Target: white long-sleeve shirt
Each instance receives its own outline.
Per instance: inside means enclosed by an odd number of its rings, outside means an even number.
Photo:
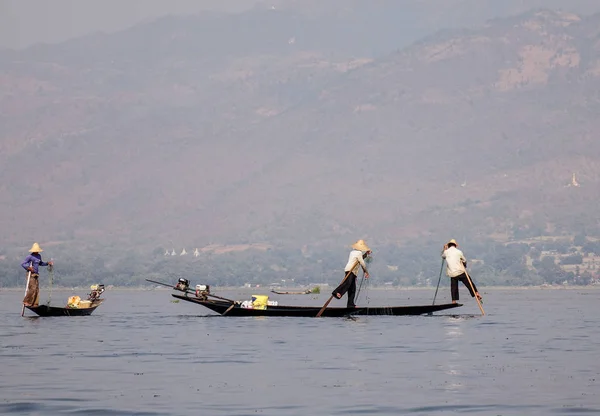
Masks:
[[[359,250],[354,250],[350,252],[350,253],[347,265],[345,267],[345,272],[352,271],[357,276],[359,271],[359,266],[362,266],[363,270],[367,273],[367,269],[363,257],[363,253]],[[358,259],[358,262],[354,268],[353,267]]]
[[[446,261],[446,272],[447,276],[451,277],[455,277],[465,273],[466,270],[464,264],[466,261],[462,251],[453,246],[443,251],[442,256]]]

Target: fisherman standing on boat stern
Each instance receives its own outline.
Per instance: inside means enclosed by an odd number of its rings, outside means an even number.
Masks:
[[[441,257],[446,260],[446,274],[451,278],[451,291],[452,303],[457,303],[459,296],[458,282],[461,281],[468,289],[472,297],[476,296],[482,302],[482,298],[478,292],[474,282],[471,277],[471,285],[469,282],[469,278],[466,271],[467,261],[462,251],[458,249],[458,245],[455,239],[451,239],[448,243],[444,245]]]
[[[349,253],[349,258],[344,270],[344,279],[341,283],[332,293],[333,296],[339,299],[347,292],[348,293],[347,306],[349,308],[355,308],[356,279],[359,271],[359,266],[363,268],[365,278],[369,278],[369,274],[367,270],[364,258],[372,252],[363,240],[359,240],[351,246],[353,250]]]
[[[36,241],[29,250],[30,254],[25,259],[21,266],[29,273],[31,273],[28,280],[28,285],[25,296],[22,303],[26,306],[38,306],[39,302],[39,284],[38,280],[39,276],[39,266],[51,266],[54,262],[43,262],[40,253],[42,250]]]

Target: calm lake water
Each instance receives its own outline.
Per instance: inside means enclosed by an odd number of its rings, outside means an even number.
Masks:
[[[600,332],[598,326],[600,290],[587,289],[555,290],[483,289],[485,314],[482,318],[476,303],[461,286],[462,308],[452,310],[453,315],[406,317],[372,316],[353,318],[241,318],[216,316],[199,305],[172,302],[169,290],[131,291],[105,291],[105,302],[89,317],[36,318],[20,316],[22,292],[0,290],[0,414],[31,415],[321,415],[449,415],[457,414],[494,415],[563,415],[600,414]],[[434,290],[380,291],[363,291],[359,304],[384,305],[431,304]],[[271,299],[284,304],[323,305],[329,294],[314,295],[272,295]],[[215,292],[215,294],[242,300],[266,290]],[[52,293],[53,305],[64,303],[72,291]],[[449,300],[449,288],[441,288],[437,304]],[[332,302],[332,306],[342,306],[346,300]]]

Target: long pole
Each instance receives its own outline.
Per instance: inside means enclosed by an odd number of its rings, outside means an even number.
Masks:
[[[468,273],[465,268],[465,274],[469,283],[471,289],[474,294],[475,292],[474,287],[471,279]],[[485,315],[485,313],[478,296],[476,294],[475,298],[482,313],[482,315]]]
[[[335,296],[332,294],[321,309],[320,310],[316,316],[316,317],[320,317],[323,313],[333,298]],[[346,274],[342,281],[341,281],[340,285],[344,283],[348,277],[352,272],[353,269],[358,265],[359,261],[357,259],[356,261],[350,270]]]
[[[31,271],[28,271],[27,281],[25,291],[24,297],[28,296],[27,295],[29,283],[31,276]],[[23,303],[22,307],[21,316],[24,316],[25,304]],[[31,268],[31,265],[30,266]]]
[[[435,294],[434,296],[432,305],[436,304],[435,303],[436,298],[441,280],[441,278],[443,270],[444,263],[444,259],[442,259],[438,282],[436,288]]]
[[[147,281],[165,286],[175,290],[179,290],[182,291],[180,289],[176,289],[173,285],[149,279],[144,279]],[[215,298],[233,303],[235,303],[235,301],[230,299],[211,294],[207,294],[207,296]],[[193,290],[188,288],[184,293],[188,293],[195,294],[195,290],[194,292]]]

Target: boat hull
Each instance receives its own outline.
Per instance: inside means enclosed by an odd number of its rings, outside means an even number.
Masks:
[[[101,305],[103,298],[99,301],[95,301],[90,308],[75,308],[57,307],[46,305],[40,305],[33,307],[26,306],[26,308],[30,310],[40,316],[45,317],[68,316],[88,316],[92,314],[97,307]]]
[[[276,316],[299,317],[315,317],[322,307],[286,306],[269,306],[265,309],[251,309],[243,308],[236,304],[233,308],[229,309],[232,303],[218,300],[204,300],[190,296],[175,294],[171,295],[178,299],[201,305],[217,313],[222,315],[227,311],[226,316]],[[462,304],[451,304],[404,306],[364,307],[348,308],[332,307],[325,309],[321,317],[340,317],[360,315],[385,315],[392,316],[423,315],[444,310],[451,309],[462,306]]]

